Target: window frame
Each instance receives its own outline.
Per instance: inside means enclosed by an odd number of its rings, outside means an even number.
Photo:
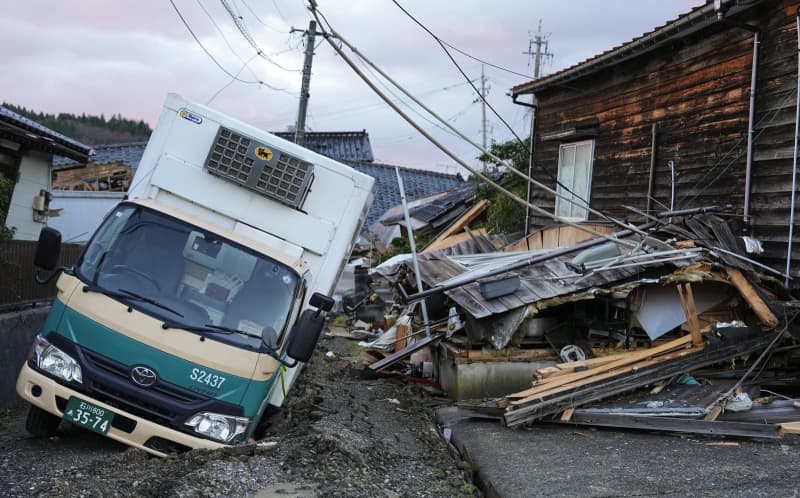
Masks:
[[[568,203],[570,208],[570,214],[578,207],[574,204],[570,203],[556,195],[554,213],[557,217],[571,221],[588,221],[589,213],[588,209],[591,205],[591,195],[593,171],[596,140],[592,138],[583,140],[559,144],[558,155],[557,178],[556,192],[561,195],[584,198],[587,202],[586,207],[581,207],[586,213],[582,216],[563,216],[558,213],[562,207],[562,203]],[[587,176],[585,196],[581,191],[575,195],[575,171],[577,152],[579,147],[587,144],[590,146],[589,155],[589,160],[587,168]],[[575,151],[572,164],[573,170],[573,178],[572,183],[569,187],[573,194],[565,191],[560,184],[565,183],[562,179],[563,164],[561,160],[563,156],[563,151],[568,147],[574,147]]]

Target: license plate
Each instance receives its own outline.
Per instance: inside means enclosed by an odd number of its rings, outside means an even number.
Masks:
[[[63,415],[64,420],[79,426],[104,435],[107,433],[111,425],[114,415],[111,411],[75,397],[70,397]]]

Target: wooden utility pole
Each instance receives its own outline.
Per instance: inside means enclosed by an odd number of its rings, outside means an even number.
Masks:
[[[310,20],[308,29],[305,33],[306,39],[306,46],[304,63],[302,75],[302,80],[299,105],[295,131],[295,143],[299,145],[303,145],[305,132],[305,124],[308,104],[312,62],[314,51],[314,47],[316,31],[316,21]]]

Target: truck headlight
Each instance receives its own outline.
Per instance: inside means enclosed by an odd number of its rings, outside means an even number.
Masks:
[[[196,433],[227,443],[235,442],[236,438],[245,433],[250,422],[250,419],[246,417],[238,417],[207,412],[203,412],[193,415],[184,425],[192,427]]]
[[[33,346],[33,358],[38,368],[54,376],[69,382],[73,382],[82,383],[82,375],[80,366],[72,357],[51,344],[40,334],[36,336]]]

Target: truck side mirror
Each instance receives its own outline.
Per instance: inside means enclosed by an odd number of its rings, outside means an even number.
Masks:
[[[324,315],[315,310],[307,309],[302,312],[293,326],[291,336],[290,342],[287,348],[287,356],[301,362],[306,362],[310,360],[319,337],[324,325],[325,319]]]
[[[34,259],[34,265],[38,268],[50,271],[54,270],[57,266],[61,247],[61,235],[58,230],[48,227],[44,227],[40,233]]]
[[[311,297],[309,301],[310,306],[315,307],[322,311],[328,312],[332,309],[334,304],[334,300],[330,297],[316,291]]]

